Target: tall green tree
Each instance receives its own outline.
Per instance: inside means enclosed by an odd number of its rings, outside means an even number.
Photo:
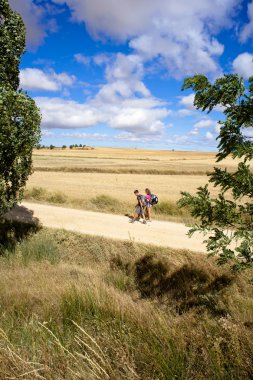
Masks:
[[[233,172],[217,167],[209,175],[209,183],[197,189],[196,195],[192,195],[184,191],[178,205],[182,207],[189,206],[192,216],[196,218],[196,223],[189,231],[190,236],[197,231],[203,232],[207,237],[205,241],[207,249],[210,255],[217,256],[219,264],[230,263],[232,270],[239,271],[248,268],[253,269],[253,176],[250,165],[253,155],[253,144],[252,137],[253,117],[253,77],[249,78],[247,88],[242,78],[235,74],[230,74],[216,80],[212,85],[204,75],[198,75],[184,80],[183,89],[192,89],[195,93],[194,105],[200,110],[210,112],[217,106],[222,107],[225,117],[223,121],[219,121],[220,128],[217,159],[217,163],[231,156],[238,161],[237,169]],[[219,189],[218,197],[213,198],[209,190],[209,185],[213,185]]]
[[[25,27],[23,22],[21,16],[12,10],[9,5],[8,0],[0,0],[0,216],[22,199],[24,188],[27,180],[32,171],[32,151],[34,146],[37,145],[40,139],[40,127],[41,117],[40,112],[32,98],[26,93],[19,89],[19,66],[21,57],[25,50]]]

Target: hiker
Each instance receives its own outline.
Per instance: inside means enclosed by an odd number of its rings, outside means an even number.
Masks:
[[[141,195],[138,190],[135,190],[134,193],[137,199],[137,204],[135,207],[135,214],[133,218],[130,222],[133,223],[141,218],[143,219],[143,224],[146,224],[146,222],[144,214],[144,209],[146,206],[145,196]]]
[[[152,200],[152,194],[149,188],[146,188],[145,191],[146,195],[145,196],[145,215],[148,221],[151,222],[151,216]]]

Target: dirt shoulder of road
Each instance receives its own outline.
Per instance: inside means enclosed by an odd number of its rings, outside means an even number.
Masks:
[[[63,229],[84,234],[94,235],[123,240],[130,240],[139,243],[153,244],[158,246],[169,247],[177,249],[185,249],[196,252],[206,252],[205,247],[202,242],[203,237],[196,235],[191,238],[187,237],[188,227],[182,224],[155,220],[144,225],[141,222],[129,223],[129,219],[125,216],[108,214],[67,208],[27,202],[25,202],[20,206],[13,210],[8,215],[9,218],[29,222],[39,220],[43,226],[51,228]]]

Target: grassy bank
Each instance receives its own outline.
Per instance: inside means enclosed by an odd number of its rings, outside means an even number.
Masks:
[[[253,315],[252,288],[245,280],[236,278],[224,269],[220,269],[204,256],[181,251],[79,235],[62,231],[43,230],[19,243],[11,251],[2,247],[3,254],[0,259],[0,329],[0,379],[8,379],[85,379],[89,380],[102,379],[118,380],[125,379],[158,380],[185,379],[252,379]]]
[[[35,187],[25,191],[25,200],[44,202],[52,204],[99,212],[119,214],[134,214],[134,198],[132,203],[128,201],[120,200],[109,195],[101,194],[87,200],[80,199],[68,196],[62,192],[50,192],[41,187]],[[162,201],[153,207],[152,212],[154,217],[159,220],[171,220],[171,221],[188,223],[192,221],[189,211],[186,209],[180,209],[175,201]]]

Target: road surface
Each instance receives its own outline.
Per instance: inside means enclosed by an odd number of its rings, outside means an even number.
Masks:
[[[185,249],[197,252],[206,252],[205,246],[202,244],[203,236],[197,234],[190,239],[187,235],[188,229],[184,224],[162,221],[155,221],[149,222],[145,225],[139,222],[129,223],[129,219],[125,216],[101,213],[41,204],[24,202],[16,214],[20,217],[25,208],[34,211],[33,217],[37,217],[44,227],[63,229],[84,234],[101,236],[114,239],[127,240],[138,242],[179,249]],[[15,217],[15,211],[11,211],[11,217]]]

